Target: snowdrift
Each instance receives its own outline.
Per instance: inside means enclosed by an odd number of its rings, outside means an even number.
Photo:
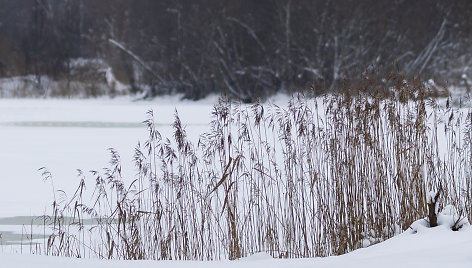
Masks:
[[[46,267],[53,268],[66,267],[70,268],[81,267],[93,268],[98,267],[113,267],[118,268],[123,267],[150,268],[163,267],[186,268],[212,267],[216,268],[225,267],[242,267],[247,268],[270,267],[274,268],[291,267],[381,267],[427,267],[431,268],[436,267],[472,267],[472,229],[469,225],[456,232],[452,231],[447,224],[432,228],[428,228],[421,224],[421,220],[413,223],[412,228],[417,228],[414,232],[410,229],[384,242],[343,255],[334,257],[307,259],[274,259],[266,253],[258,253],[236,261],[217,261],[209,262],[187,261],[113,261],[86,259],[78,259],[18,254],[0,254],[0,262],[2,267]]]

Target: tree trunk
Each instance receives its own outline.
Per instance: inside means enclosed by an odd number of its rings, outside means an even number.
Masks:
[[[428,207],[429,213],[428,215],[430,227],[434,227],[438,226],[437,222],[436,205],[440,195],[440,190],[439,189],[435,196],[432,196],[431,192],[430,194],[429,192],[428,201]]]

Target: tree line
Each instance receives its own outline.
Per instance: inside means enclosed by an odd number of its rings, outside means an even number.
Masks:
[[[400,0],[256,0],[158,0],[99,0],[22,0],[18,1],[0,0],[0,77],[29,75],[46,76],[58,80],[72,80],[77,69],[73,62],[79,59],[98,59],[110,66],[117,81],[130,86],[130,92],[143,92],[148,96],[171,93],[182,93],[189,98],[197,99],[214,92],[224,92],[233,97],[248,101],[280,91],[289,91],[315,87],[325,90],[333,89],[344,80],[370,75],[384,76],[391,72],[434,78],[440,81],[460,81],[466,75],[471,58],[470,44],[472,3],[466,0],[438,1],[418,0],[414,1]]]

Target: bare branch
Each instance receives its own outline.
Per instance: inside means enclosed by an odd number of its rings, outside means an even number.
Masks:
[[[130,56],[137,62],[141,65],[151,74],[161,82],[163,81],[163,78],[153,71],[151,67],[145,63],[142,59],[135,54],[124,46],[124,45],[120,43],[115,40],[111,39],[107,40],[112,44],[120,49]]]

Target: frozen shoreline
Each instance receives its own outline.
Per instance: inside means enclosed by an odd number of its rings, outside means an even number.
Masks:
[[[48,267],[52,268],[59,267],[86,267],[90,268],[101,267],[128,267],[132,266],[137,268],[160,267],[186,268],[211,267],[232,267],[237,268],[242,267],[246,268],[267,267],[279,268],[286,267],[367,267],[431,267],[454,267],[459,268],[472,267],[472,227],[455,233],[443,226],[430,229],[424,229],[416,234],[403,233],[384,242],[367,248],[360,249],[344,255],[324,258],[302,259],[274,259],[266,253],[258,253],[242,259],[233,261],[131,261],[109,260],[83,259],[22,254],[12,254],[0,253],[0,263],[6,267]]]

